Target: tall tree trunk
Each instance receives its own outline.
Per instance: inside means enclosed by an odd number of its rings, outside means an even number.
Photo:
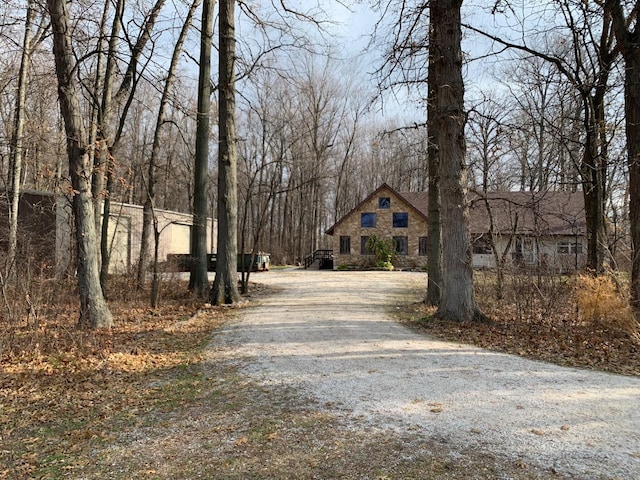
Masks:
[[[640,88],[640,53],[637,46],[639,38],[637,34],[632,51],[625,58],[625,80],[626,140],[628,159],[629,181],[629,209],[632,251],[631,292],[631,302],[636,312],[640,313]]]
[[[194,179],[193,222],[191,244],[192,267],[190,277],[189,288],[197,297],[206,298],[209,292],[206,243],[208,208],[208,167],[210,122],[211,86],[211,53],[213,36],[214,0],[204,0],[202,12],[202,23],[199,80],[198,89],[198,103]],[[221,263],[219,257],[217,263]]]
[[[606,7],[612,15],[613,26],[617,41],[625,63],[625,82],[624,86],[627,159],[629,178],[629,207],[630,229],[632,248],[632,259],[630,297],[631,304],[637,315],[640,314],[640,88],[640,52],[637,47],[640,42],[640,31],[634,21],[633,31],[629,29],[620,0],[607,0]],[[638,2],[635,2],[634,12],[637,16]]]
[[[34,2],[29,0],[26,18],[22,52],[19,73],[15,108],[14,127],[12,135],[12,145],[10,175],[10,188],[9,229],[7,259],[6,271],[10,272],[14,271],[14,264],[16,259],[19,204],[22,171],[23,153],[23,141],[25,117],[25,108],[28,83],[28,70],[32,49],[31,31],[35,15]]]
[[[610,74],[617,52],[613,41],[614,35],[611,18],[606,8],[603,15],[603,25],[598,46],[598,54],[599,63],[595,72],[596,85],[580,89],[583,101],[585,136],[585,144],[581,166],[581,176],[583,184],[583,193],[585,204],[588,243],[587,258],[587,265],[596,274],[603,273],[607,259],[606,251],[607,241],[605,215],[605,204],[607,196],[608,144],[606,122],[606,96]]]
[[[426,303],[431,306],[439,306],[442,294],[442,233],[440,187],[440,176],[439,145],[437,133],[435,101],[438,88],[436,81],[437,67],[434,66],[436,53],[432,44],[434,38],[430,38],[428,80],[427,128],[428,142],[427,150],[428,162],[428,235],[427,243],[428,279]],[[430,37],[433,37],[434,28],[430,28]]]
[[[107,283],[110,258],[110,244],[108,236],[109,232],[111,192],[114,183],[116,165],[115,158],[124,125],[137,85],[138,66],[141,55],[150,39],[153,29],[166,0],[157,0],[146,18],[134,45],[131,54],[123,79],[116,93],[114,84],[117,64],[117,46],[125,0],[118,0],[110,41],[102,95],[101,114],[99,121],[99,168],[96,168],[96,174],[100,180],[94,183],[94,195],[97,199],[96,206],[96,227],[100,225],[100,210],[102,214],[101,244],[101,267],[100,278],[103,291],[106,295],[108,288]],[[123,106],[118,121],[118,129],[113,128],[114,113],[117,106]],[[101,209],[99,194],[105,198]],[[106,176],[106,189],[103,183]]]
[[[430,46],[432,59],[430,79],[433,74],[434,102],[434,124],[436,129],[440,164],[440,181],[442,205],[441,211],[443,250],[443,272],[442,297],[437,313],[437,317],[457,321],[474,321],[486,319],[476,304],[473,286],[472,254],[469,232],[469,210],[466,197],[467,173],[465,162],[465,152],[466,146],[464,134],[465,116],[463,101],[464,87],[462,75],[461,26],[460,11],[463,0],[433,0],[430,5],[430,18],[433,34]]]
[[[210,298],[211,304],[227,304],[237,302],[240,297],[237,286],[237,152],[235,124],[235,51],[234,0],[221,0],[220,5],[219,24],[219,122],[218,199],[218,245],[216,275]]]
[[[593,110],[596,106],[590,102],[585,101],[584,109],[585,123],[585,142],[582,160],[580,165],[585,212],[588,244],[587,253],[587,265],[594,274],[599,275],[604,271],[604,247],[606,243],[604,222],[605,174],[602,167],[603,161],[600,155],[598,144],[600,140],[598,131],[604,126],[604,117],[601,122],[596,120]],[[590,95],[586,94],[587,100]]]
[[[99,278],[98,248],[91,191],[91,179],[93,167],[89,160],[88,148],[84,143],[85,135],[76,82],[76,65],[73,50],[66,0],[47,0],[53,33],[53,46],[58,84],[59,101],[67,138],[67,151],[69,159],[69,172],[74,193],[73,204],[78,255],[78,282],[80,297],[80,312],[79,325],[91,328],[109,327],[113,325],[113,319],[101,290]]]
[[[200,4],[200,0],[194,0],[191,5],[177,41],[175,45],[163,90],[157,115],[153,141],[148,168],[147,178],[145,184],[145,200],[143,210],[143,226],[142,230],[140,254],[137,269],[137,288],[144,288],[145,278],[151,255],[151,233],[157,223],[154,213],[156,189],[156,173],[158,157],[161,147],[160,134],[165,121],[166,108],[175,78],[175,73],[183,47],[186,36],[191,26],[192,20],[196,10]],[[158,238],[158,232],[155,232],[154,239]]]
[[[95,98],[101,98],[97,116],[96,149],[94,160],[94,174],[92,178],[92,192],[94,200],[94,218],[97,232],[101,230],[102,200],[105,194],[105,179],[109,161],[108,142],[113,140],[109,138],[109,129],[112,122],[112,106],[113,88],[117,58],[116,57],[121,27],[121,20],[124,10],[125,0],[117,0],[113,22],[109,36],[108,48],[106,58],[106,63],[101,92],[94,91]],[[96,74],[95,88],[100,88],[99,76],[103,73],[98,70]],[[106,2],[104,9],[104,16],[106,16],[110,2]],[[101,37],[100,44],[104,43]],[[103,55],[99,50],[98,55]]]

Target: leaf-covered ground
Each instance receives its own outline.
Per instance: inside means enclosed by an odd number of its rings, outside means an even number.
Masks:
[[[599,290],[595,289],[588,298],[598,307],[607,311],[598,319],[586,320],[583,310],[591,306],[576,301],[575,289],[589,289],[592,281],[586,278],[522,276],[508,278],[505,284],[502,301],[496,300],[494,275],[478,273],[476,277],[476,296],[481,308],[493,321],[488,324],[446,322],[434,320],[431,315],[436,311],[421,304],[412,306],[410,317],[429,334],[441,338],[514,354],[567,366],[587,368],[628,375],[640,375],[640,345],[637,337],[630,334],[616,316],[625,314],[616,310],[616,306]]]
[[[478,452],[452,452],[446,444],[420,444],[420,438],[402,438],[378,432],[345,430],[320,407],[302,401],[292,392],[269,391],[246,380],[231,366],[217,363],[205,347],[214,333],[236,309],[203,307],[187,295],[184,283],[165,284],[160,309],[148,309],[146,294],[135,294],[126,281],[114,286],[110,303],[117,325],[109,331],[88,332],[75,329],[77,300],[73,285],[59,286],[38,307],[10,322],[3,319],[0,330],[0,478],[14,479],[37,478],[396,478],[540,478],[540,473],[526,465],[507,464]],[[411,305],[402,317],[423,328],[431,335],[563,364],[635,375],[640,374],[640,355],[636,342],[623,331],[601,323],[585,322],[572,299],[573,284],[568,281],[546,285],[513,280],[504,299],[496,302],[491,279],[479,277],[478,294],[485,312],[495,320],[491,325],[461,324],[430,321],[430,311],[421,304]]]
[[[220,309],[206,309],[206,314],[192,316],[200,310],[183,285],[166,285],[162,307],[156,310],[147,307],[142,294],[137,298],[126,284],[116,285],[114,295],[121,299],[110,303],[116,322],[116,328],[92,332],[75,329],[78,314],[73,284],[59,290],[54,304],[40,304],[38,314],[3,323],[0,339],[0,478],[63,478],[82,466],[76,456],[89,446],[112,441],[122,425],[134,426],[145,413],[188,403],[199,389],[198,380],[189,375],[189,368],[202,362],[203,348],[226,314]]]

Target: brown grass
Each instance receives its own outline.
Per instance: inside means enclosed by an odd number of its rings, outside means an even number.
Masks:
[[[634,341],[639,342],[640,338],[638,330],[638,324],[628,300],[620,291],[621,286],[612,275],[605,275],[596,277],[589,275],[581,275],[577,277],[575,291],[575,301],[582,320],[594,328],[601,329],[606,329],[626,335]]]
[[[598,279],[586,276],[570,277],[523,275],[509,277],[506,283],[504,300],[500,301],[495,300],[495,276],[490,273],[477,273],[476,278],[476,296],[483,311],[493,320],[493,324],[457,323],[438,321],[432,318],[433,310],[419,304],[413,307],[413,318],[431,334],[444,339],[477,345],[481,347],[510,353],[567,366],[582,367],[629,375],[640,375],[640,350],[635,328],[637,324],[630,313],[626,299],[617,292],[616,283],[605,277]]]
[[[214,330],[222,323],[225,315],[218,309],[210,309],[190,322],[186,322],[199,306],[186,292],[186,285],[165,285],[164,305],[158,311],[147,308],[147,299],[131,290],[129,281],[113,285],[112,296],[122,300],[110,302],[117,326],[110,330],[88,331],[76,329],[77,303],[72,284],[60,286],[55,303],[39,303],[37,316],[26,312],[17,321],[1,323],[0,338],[2,343],[0,379],[0,445],[0,478],[59,478],[68,466],[67,457],[96,441],[107,441],[114,437],[109,424],[135,419],[138,413],[148,411],[175,396],[175,392],[167,391],[159,395],[154,382],[175,377],[174,389],[181,390],[180,374],[202,361],[202,348]],[[190,380],[189,388],[197,388],[197,381]],[[175,401],[188,401],[188,395]]]

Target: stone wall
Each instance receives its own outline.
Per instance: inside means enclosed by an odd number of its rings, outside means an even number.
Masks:
[[[341,222],[334,227],[333,240],[334,262],[334,269],[346,266],[373,266],[376,258],[372,255],[361,255],[361,238],[375,236],[382,239],[393,239],[393,237],[407,237],[407,254],[396,254],[393,264],[399,268],[421,268],[427,265],[427,256],[419,254],[419,237],[427,237],[427,222],[424,217],[390,190],[382,189],[372,196],[343,218]],[[394,227],[393,223],[394,213],[407,213],[408,221],[407,227]],[[362,213],[375,213],[375,227],[362,227]],[[350,254],[340,253],[341,237],[350,236]],[[386,198],[390,200],[389,208],[380,208],[380,198]]]

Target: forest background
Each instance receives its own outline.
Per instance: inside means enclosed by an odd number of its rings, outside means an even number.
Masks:
[[[352,26],[338,23],[349,11],[338,5],[303,4],[296,12],[267,5],[241,5],[238,16],[238,122],[239,228],[249,251],[255,242],[261,250],[270,252],[274,263],[295,263],[314,250],[329,245],[324,231],[383,181],[400,191],[425,191],[427,179],[426,88],[426,27],[411,27],[411,18],[419,14],[420,3],[392,2],[388,5],[358,6]],[[531,5],[468,4],[462,18],[472,27],[464,30],[468,165],[471,188],[479,190],[582,190],[580,171],[584,144],[582,84],[596,83],[599,41],[605,27],[601,6],[567,1]],[[193,207],[193,164],[196,129],[197,56],[200,27],[193,3],[122,2],[122,29],[115,44],[113,90],[116,96],[108,118],[113,139],[110,199],[144,205],[147,195],[150,160],[154,162],[155,207],[190,213]],[[28,64],[23,142],[24,162],[19,174],[21,189],[64,192],[68,188],[65,136],[58,105],[48,20],[42,5],[31,1],[31,50]],[[606,190],[607,246],[614,254],[626,235],[628,203],[621,62],[615,57],[606,86],[605,129],[601,134],[606,156]],[[4,191],[10,191],[19,65],[24,47],[26,2],[7,2],[2,6],[0,77],[1,176]],[[87,121],[99,114],[103,90],[98,70],[108,37],[103,17],[114,14],[101,3],[73,2],[73,25],[83,112]],[[216,218],[217,145],[216,128],[211,128],[209,165],[209,213]],[[476,29],[525,46],[532,51],[510,48],[479,33]],[[541,54],[558,60],[583,83],[568,81],[565,73]],[[405,60],[401,42],[412,42],[411,64],[398,68]],[[150,15],[157,16],[141,51],[142,26],[149,28]],[[173,54],[178,54],[174,77],[167,75]],[[160,127],[157,118],[164,93],[166,97]],[[190,27],[178,46],[184,24]],[[215,116],[217,102],[214,94],[211,105]]]

